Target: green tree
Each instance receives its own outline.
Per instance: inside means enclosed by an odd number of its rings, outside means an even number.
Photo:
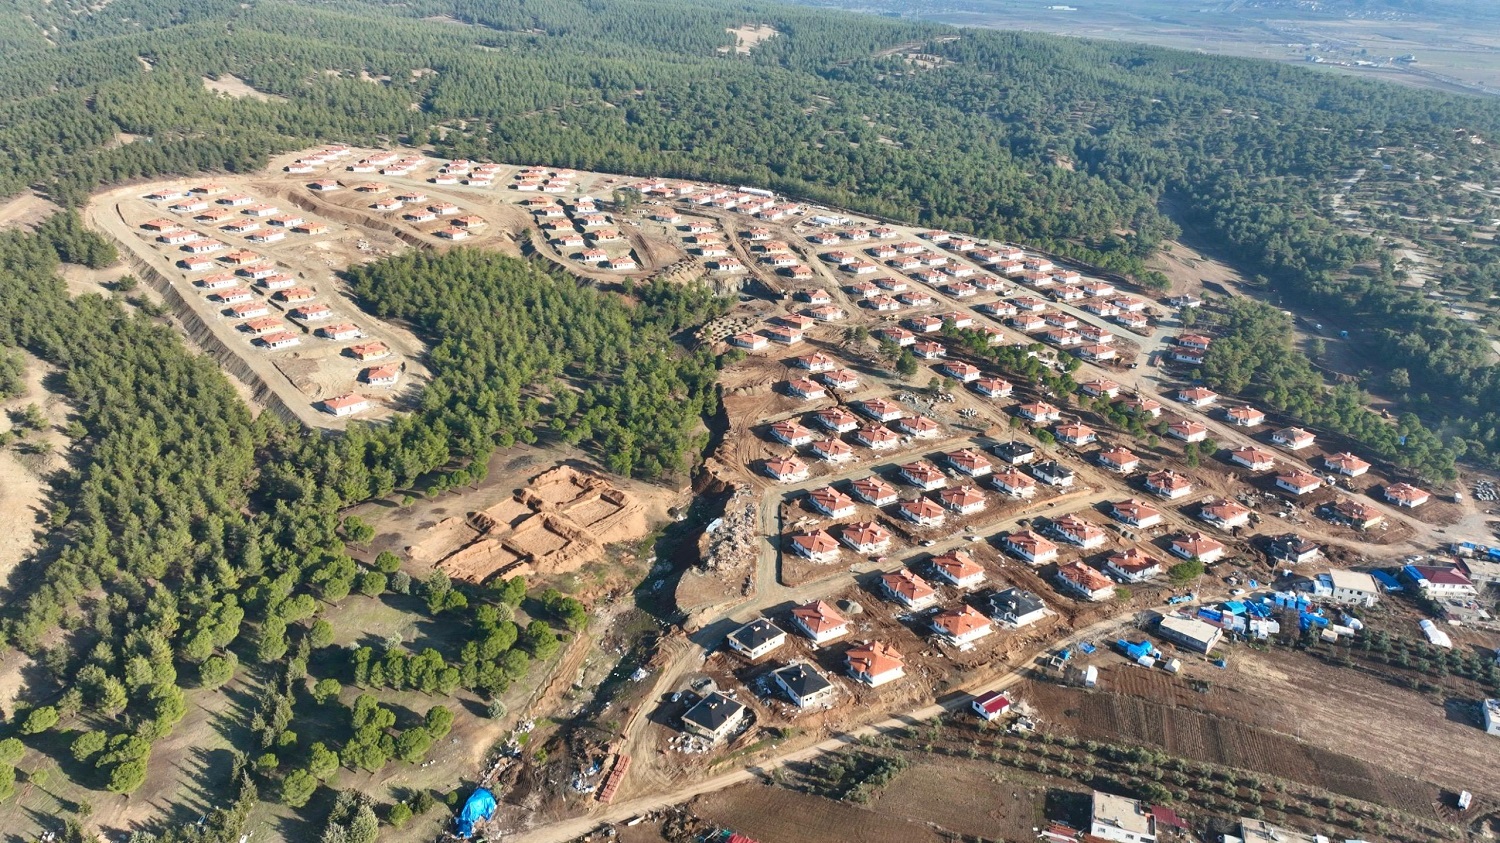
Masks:
[[[232,652],[221,656],[213,656],[204,661],[199,667],[199,680],[202,687],[212,689],[221,687],[232,679],[237,668],[237,659]]]
[[[1175,564],[1168,569],[1168,576],[1174,584],[1184,585],[1195,580],[1205,572],[1205,567],[1202,561],[1195,558]]]
[[[400,557],[389,551],[382,551],[377,556],[374,563],[375,570],[385,574],[394,574],[400,569],[401,563]]]
[[[366,596],[375,597],[385,592],[387,585],[387,575],[373,570],[362,574],[357,579],[357,589]]]
[[[144,758],[122,762],[114,767],[110,774],[107,789],[114,793],[131,794],[143,784],[147,776],[147,762]]]
[[[85,762],[99,754],[106,747],[107,737],[103,732],[89,731],[80,734],[73,741],[70,747],[72,757],[79,762]]]
[[[56,709],[50,706],[41,706],[29,712],[21,727],[22,734],[32,735],[46,731],[56,725],[59,719]]]
[[[328,748],[321,742],[317,742],[310,747],[308,766],[308,772],[320,780],[325,780],[339,769],[340,762],[338,755]]]
[[[325,619],[319,619],[314,622],[309,631],[308,638],[310,646],[314,649],[320,649],[333,643],[334,631],[330,622]]]
[[[302,808],[308,803],[319,785],[319,779],[307,770],[295,769],[287,773],[281,781],[279,798],[283,803],[292,808]]]

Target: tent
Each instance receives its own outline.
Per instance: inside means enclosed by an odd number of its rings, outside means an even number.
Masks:
[[[466,839],[472,837],[475,823],[488,820],[493,816],[497,808],[497,803],[492,793],[488,789],[480,788],[471,795],[464,805],[457,819],[457,834],[461,837]]]

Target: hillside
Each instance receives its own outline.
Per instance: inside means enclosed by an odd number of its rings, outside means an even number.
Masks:
[[[1215,338],[1201,365],[1178,368],[1172,390],[1200,381],[1381,461],[1379,475],[1447,488],[1462,465],[1500,467],[1500,372],[1493,349],[1500,266],[1492,251],[1500,216],[1500,101],[1419,91],[1281,65],[1053,36],[966,29],[767,3],[414,0],[16,2],[0,11],[0,194],[52,201],[62,213],[0,232],[0,351],[48,367],[47,391],[72,410],[33,456],[67,455],[35,509],[38,548],[9,583],[3,625],[9,725],[0,742],[0,800],[21,784],[59,816],[88,818],[98,798],[114,828],[163,829],[163,840],[236,839],[248,813],[273,817],[286,840],[374,824],[372,807],[333,797],[340,786],[417,814],[487,758],[510,706],[544,697],[572,704],[578,687],[619,687],[635,666],[635,640],[592,639],[583,602],[516,577],[464,584],[405,565],[371,521],[465,524],[464,493],[531,474],[518,443],[677,494],[724,435],[729,406],[748,419],[775,399],[766,371],[727,391],[720,376],[744,356],[697,341],[694,332],[737,304],[666,276],[695,241],[644,212],[633,177],[750,186],[825,213],[1015,243],[1145,295],[1226,290],[1218,278],[1174,279],[1156,270],[1179,241],[1205,249],[1243,276],[1197,317]],[[349,312],[384,322],[423,380],[375,423],[339,423],[329,436],[272,412],[253,413],[216,361],[262,350],[228,322],[180,335],[168,307],[124,277],[75,297],[59,275],[63,266],[114,267],[129,237],[156,293],[199,289],[176,252],[141,233],[164,208],[130,192],[116,227],[87,228],[78,212],[105,188],[193,184],[207,197],[213,173],[301,209],[339,239],[267,248]],[[325,202],[283,168],[284,153],[338,143],[506,165],[593,171],[599,200],[638,232],[605,258],[641,257],[641,273],[612,275],[532,239],[532,217],[516,203],[490,203],[486,248],[450,249],[454,228],[404,229],[363,201]],[[658,557],[647,545],[609,548],[609,562],[558,581],[613,613]],[[285,378],[280,401],[333,398],[358,372],[342,349],[325,344],[323,382],[303,358],[263,364],[255,377]],[[992,351],[979,334],[948,337],[969,358],[1060,394],[1073,384],[1017,345]],[[849,333],[874,381],[916,357],[876,355],[863,324]],[[732,319],[782,300],[767,271]],[[803,269],[833,291],[835,254],[809,252]],[[1155,439],[1115,410],[1098,410],[1099,420]],[[235,349],[211,358],[187,344],[212,340]],[[1198,469],[1198,449],[1157,453]],[[164,831],[206,814],[210,831]],[[1280,308],[1304,314],[1299,335]],[[658,618],[634,619],[654,636]]]

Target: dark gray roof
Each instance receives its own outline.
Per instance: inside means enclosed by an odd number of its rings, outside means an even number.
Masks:
[[[1043,462],[1037,463],[1032,467],[1033,472],[1050,476],[1065,477],[1072,476],[1074,471],[1055,460],[1049,460]]]
[[[993,594],[990,598],[991,614],[996,617],[1020,617],[1044,608],[1044,602],[1034,593],[1016,588],[1010,588]]]
[[[764,618],[758,618],[729,633],[729,638],[746,650],[753,650],[778,637],[786,635],[783,630]]]
[[[804,663],[798,663],[776,670],[774,674],[778,680],[794,694],[798,697],[805,697],[824,690],[830,687],[831,683],[814,668]]]
[[[1035,453],[1035,448],[1025,443],[1012,441],[997,444],[991,449],[994,453],[1004,459],[1009,460],[1026,455]]]
[[[1320,549],[1318,544],[1295,534],[1288,533],[1269,539],[1269,551],[1274,556],[1295,556]]]
[[[743,705],[716,692],[707,696],[683,714],[684,723],[691,723],[712,732],[716,732],[743,710]]]

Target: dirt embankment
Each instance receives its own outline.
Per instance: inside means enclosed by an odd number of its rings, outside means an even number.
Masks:
[[[247,387],[252,402],[268,409],[287,420],[319,427],[318,420],[305,418],[285,402],[244,359],[221,341],[174,285],[157,269],[128,248],[121,248],[120,254],[135,276],[149,284],[162,298],[182,327],[184,333],[193,345],[215,359],[226,373]]]

